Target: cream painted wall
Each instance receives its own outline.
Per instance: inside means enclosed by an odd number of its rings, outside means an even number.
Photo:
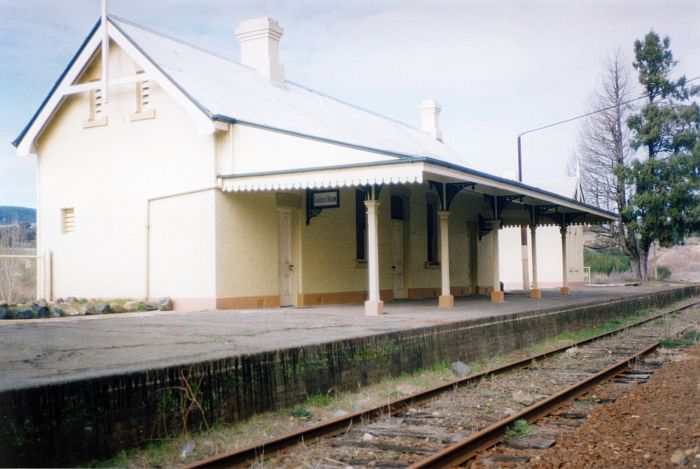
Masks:
[[[481,240],[478,240],[478,232],[477,235],[478,267],[478,285],[482,287],[493,287],[493,274],[492,251],[492,236],[490,233],[485,235]],[[503,258],[503,253],[499,251],[499,259]],[[499,232],[499,238],[500,236],[503,231]]]
[[[364,291],[367,287],[367,269],[355,262],[356,249],[355,230],[355,189],[342,189],[340,193],[341,201],[339,208],[326,209],[307,226],[300,219],[302,278],[300,292],[305,293],[323,293]],[[426,185],[386,186],[381,191],[379,214],[380,289],[389,291],[392,287],[392,250],[390,200],[392,193],[405,198],[407,211],[404,229],[406,289],[440,288],[440,269],[426,268],[427,250],[425,208],[428,189]],[[460,194],[453,203],[450,218],[450,247],[451,259],[450,268],[451,286],[472,286],[472,271],[468,222],[474,227],[476,220],[476,211],[480,206],[480,199]]]
[[[233,125],[232,139],[233,145],[226,148],[227,153],[221,159],[220,166],[225,174],[232,173],[236,174],[270,171],[278,171],[293,168],[313,168],[321,166],[329,166],[391,160],[390,156],[350,148],[317,141],[312,139],[293,137],[283,133],[260,129],[242,125]]]
[[[238,193],[228,194],[216,191],[216,297],[223,298],[274,295],[278,294],[277,274],[278,239],[277,201],[274,193]],[[298,220],[298,210],[294,210],[295,220]],[[293,245],[299,242],[293,238]]]
[[[537,228],[538,274],[539,286],[543,288],[562,286],[562,276],[561,235],[557,226],[543,226]],[[520,238],[520,228],[510,227],[501,230],[499,240],[501,277],[506,289],[522,289],[522,272]],[[568,227],[567,240],[568,278],[569,284],[580,284],[584,282],[583,259],[583,226],[574,225]],[[528,255],[531,256],[531,235],[528,228]],[[530,281],[532,281],[532,263],[529,261],[530,273]]]
[[[215,199],[218,189],[211,190],[153,201],[150,212],[150,296],[155,297],[171,296],[176,298],[176,302],[184,300],[209,300],[215,297],[216,292],[215,271]]]
[[[214,138],[197,134],[188,115],[155,84],[151,82],[151,101],[156,119],[130,121],[136,106],[135,84],[112,88],[106,114],[109,123],[104,127],[82,128],[89,114],[89,96],[86,92],[67,99],[38,139],[38,207],[40,249],[54,251],[54,296],[103,297],[144,297],[146,285],[146,227],[147,199],[156,197],[215,186]],[[179,230],[192,224],[199,226],[191,232],[188,241],[191,246],[213,242],[210,228],[200,229],[202,225],[213,224],[213,216],[202,206],[187,205],[189,211],[185,224],[171,226],[170,230]],[[110,74],[114,77],[133,75],[138,67],[118,47],[112,46],[110,54]],[[193,273],[182,270],[179,279],[169,276],[171,284],[151,278],[160,293],[174,296],[181,294],[176,287]],[[75,208],[75,232],[61,234],[61,208]],[[207,286],[187,294],[202,296],[212,294],[214,280],[213,273],[201,272],[202,276],[210,276]],[[158,246],[160,234],[151,240],[152,246]]]
[[[367,269],[362,266],[356,266],[355,215],[355,188],[340,189],[340,207],[324,209],[319,216],[312,218],[309,225],[305,225],[305,211],[300,224],[302,257],[301,262],[302,272],[301,293],[322,293],[363,291],[367,289]],[[388,192],[386,188],[381,191],[379,213],[379,239],[380,289],[390,288],[390,266],[387,265],[390,245],[387,241],[390,235],[388,221]]]

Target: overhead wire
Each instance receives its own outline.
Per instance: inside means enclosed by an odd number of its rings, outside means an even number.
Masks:
[[[646,94],[630,99],[619,104],[613,105],[599,109],[583,114],[535,128],[527,130],[518,134],[518,137],[522,136],[526,134],[545,129],[580,119],[621,106],[629,104],[649,97],[649,94]],[[687,83],[700,79],[700,75],[686,80]]]

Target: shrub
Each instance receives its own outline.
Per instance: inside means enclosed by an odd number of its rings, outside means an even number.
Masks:
[[[658,266],[657,267],[657,275],[659,280],[664,280],[668,279],[671,275],[671,272],[669,268],[665,266],[661,265],[660,265]]]
[[[622,252],[619,248],[608,248],[596,250],[584,248],[584,261],[585,265],[590,267],[593,274],[600,273],[609,275],[613,272],[625,272],[630,270],[631,266],[630,261]]]

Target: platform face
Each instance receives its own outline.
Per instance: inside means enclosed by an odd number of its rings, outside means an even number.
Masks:
[[[486,318],[517,314],[535,313],[542,310],[559,310],[585,304],[603,302],[670,289],[675,287],[595,287],[573,288],[569,296],[562,297],[558,289],[542,289],[542,299],[530,299],[527,292],[506,292],[505,303],[492,303],[488,296],[456,297],[454,309],[438,309],[437,299],[386,302],[384,316],[366,317],[363,305],[350,305],[252,310],[184,312],[155,312],[24,321],[0,321],[0,340],[4,357],[0,363],[0,391],[93,377],[136,371],[306,345],[467,320],[482,321]]]

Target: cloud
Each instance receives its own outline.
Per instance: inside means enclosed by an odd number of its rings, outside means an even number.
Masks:
[[[700,3],[693,0],[637,0],[560,2],[555,0],[449,1],[331,1],[110,0],[110,12],[230,57],[240,55],[234,31],[238,21],[265,14],[278,19],[285,30],[280,49],[288,78],[328,94],[416,126],[418,122],[417,101],[432,96],[443,105],[441,120],[446,142],[468,158],[475,167],[499,174],[514,168],[516,157],[516,135],[523,131],[588,111],[590,94],[598,81],[606,55],[620,47],[631,56],[632,43],[651,29],[671,36],[674,55],[680,62],[677,72],[700,76],[700,56],[695,52],[700,41]],[[0,107],[13,111],[0,113],[0,134],[15,136],[30,117],[99,15],[98,0],[44,1],[0,0],[0,64],[6,72],[0,78]],[[566,163],[576,145],[578,122],[527,135],[523,140],[525,175],[564,175]],[[8,166],[6,157],[11,148],[0,141],[0,175],[21,169]]]

